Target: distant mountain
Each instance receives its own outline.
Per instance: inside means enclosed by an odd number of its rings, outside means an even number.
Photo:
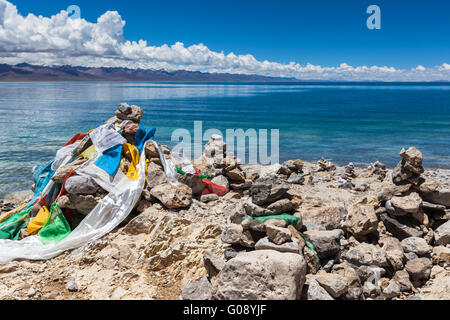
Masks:
[[[0,82],[27,81],[141,81],[164,82],[175,82],[179,81],[188,82],[190,81],[195,82],[265,82],[296,81],[296,79],[290,78],[282,78],[268,77],[256,75],[243,75],[223,73],[204,73],[200,72],[179,70],[179,71],[152,70],[117,68],[96,68],[65,66],[57,66],[53,67],[45,66],[38,66],[24,63],[15,65],[0,64]]]

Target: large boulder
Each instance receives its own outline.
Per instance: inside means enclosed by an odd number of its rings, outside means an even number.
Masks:
[[[219,274],[217,280],[214,285],[214,298],[221,300],[294,300],[299,299],[306,279],[306,264],[302,256],[298,254],[286,253],[282,253],[271,250],[259,250],[250,252],[243,253],[228,261],[223,269]]]
[[[192,190],[188,186],[183,184],[176,186],[167,183],[154,187],[151,191],[151,195],[159,200],[166,208],[173,209],[183,208],[187,207],[191,204],[192,196]]]

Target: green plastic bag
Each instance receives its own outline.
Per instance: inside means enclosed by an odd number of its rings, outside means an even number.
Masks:
[[[300,219],[292,215],[288,214],[279,214],[281,215],[277,215],[258,217],[251,217],[249,216],[245,218],[248,219],[252,219],[262,223],[270,219],[278,219],[283,220],[285,221],[287,225],[291,225],[295,228],[297,229],[297,226],[301,223]],[[298,232],[300,235],[304,240],[306,245],[313,253],[316,258],[318,258],[317,253],[314,246],[310,240],[302,233],[299,230]]]
[[[292,215],[288,214],[282,214],[278,215],[267,216],[257,217],[246,217],[252,219],[253,219],[261,223],[263,223],[268,220],[271,219],[278,219],[283,220],[285,221],[287,225],[292,225],[295,229],[301,223],[300,219]]]
[[[44,226],[38,233],[39,238],[44,245],[54,242],[59,242],[68,236],[71,232],[70,227],[61,210],[55,201],[51,208],[51,212],[50,216],[48,220]]]
[[[29,219],[28,214],[32,208],[30,208],[13,216],[0,225],[0,239],[9,240],[16,240],[19,238],[21,230],[27,226]]]

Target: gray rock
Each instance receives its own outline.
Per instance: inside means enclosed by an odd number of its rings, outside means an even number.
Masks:
[[[204,190],[206,186],[202,179],[199,175],[186,173],[188,174],[186,174],[181,176],[179,179],[180,182],[183,183],[188,186],[192,189],[192,194],[195,195],[201,195]]]
[[[383,294],[386,299],[391,299],[399,296],[401,292],[401,288],[399,283],[395,280],[390,279],[389,284],[384,290],[383,288]]]
[[[270,241],[268,237],[265,237],[256,242],[255,246],[254,246],[256,250],[272,250],[284,253],[286,252],[289,253],[301,254],[300,253],[299,241],[293,237],[292,242],[287,242],[280,245],[274,243]]]
[[[400,286],[400,290],[403,292],[408,292],[412,290],[413,286],[410,280],[409,274],[408,272],[404,270],[400,270],[395,273],[393,278],[392,279],[398,282]]]
[[[418,193],[413,192],[407,196],[400,197],[396,196],[391,199],[391,204],[396,209],[394,210],[406,213],[413,214],[418,213],[421,208],[422,204],[422,200]]]
[[[401,240],[410,237],[420,237],[424,234],[422,231],[418,230],[408,221],[402,221],[401,217],[396,218],[390,217],[386,214],[381,214],[380,217],[384,224],[387,230],[391,233],[397,238]]]
[[[149,191],[155,187],[162,184],[167,183],[167,179],[165,173],[162,168],[158,165],[152,162],[148,165],[147,185],[147,190],[150,190]]]
[[[288,199],[282,199],[273,203],[266,208],[274,213],[272,214],[289,213],[295,210],[293,203]]]
[[[308,282],[307,299],[308,300],[334,300],[334,299],[316,280],[312,279]]]
[[[243,230],[243,227],[239,225],[235,224],[230,224],[226,226],[225,227],[222,233],[221,239],[224,243],[231,244],[239,244]]]
[[[299,214],[304,225],[314,225],[322,227],[328,230],[332,230],[341,228],[341,224],[345,219],[347,215],[347,211],[344,207],[338,206],[330,206],[326,207],[322,207],[318,208],[312,207],[299,210]]]
[[[431,203],[440,205],[448,207],[450,207],[450,189],[442,190],[444,189],[438,189],[438,190],[431,192],[425,193],[423,194],[424,200],[425,200]]]
[[[364,236],[373,233],[377,232],[378,223],[378,219],[375,213],[375,210],[373,206],[363,205],[353,205],[349,210],[345,224],[346,229],[356,237]]]
[[[187,207],[191,204],[192,196],[192,190],[188,186],[183,184],[178,186],[174,186],[170,184],[166,183],[155,187],[151,190],[151,195],[156,198],[167,208],[172,209],[183,208]]]
[[[79,288],[78,284],[74,281],[69,281],[66,286],[67,290],[70,292],[76,292],[80,289]]]
[[[296,173],[292,174],[291,174],[287,181],[289,183],[301,185],[303,185],[305,181],[305,179],[304,175],[294,174]]]
[[[370,298],[374,299],[379,297],[382,293],[382,290],[380,286],[370,281],[366,281],[364,284],[363,289],[363,293],[366,298]]]
[[[229,189],[229,184],[228,180],[225,176],[221,175],[219,175],[212,179],[211,182],[218,185],[227,188],[225,189]]]
[[[99,189],[100,188],[98,184],[89,177],[81,176],[73,176],[68,179],[67,180],[65,184],[65,189],[66,189],[68,193],[75,194],[95,194]]]
[[[250,194],[252,198],[253,203],[260,205],[269,204],[274,202],[282,198],[286,194],[289,189],[287,185],[278,180],[264,179],[260,178],[254,182],[250,190]]]
[[[220,300],[295,300],[299,299],[306,279],[306,264],[301,254],[283,253],[271,250],[259,250],[241,254],[227,262],[224,268],[220,273],[214,285],[214,298]]]
[[[393,268],[395,270],[399,270],[403,269],[405,257],[404,253],[403,248],[400,241],[393,237],[382,237],[379,241],[383,248],[386,252],[387,259]]]
[[[346,252],[342,257],[345,261],[346,260],[351,263],[359,266],[362,265],[369,265],[367,266],[373,265],[377,266],[384,267],[388,266],[388,263],[385,250],[378,249],[373,245],[366,243],[362,243]]]
[[[139,123],[144,114],[143,110],[137,106],[133,105],[131,106],[127,106],[121,103],[122,107],[119,106],[119,108],[116,112],[115,115],[118,119],[123,120],[130,120],[134,122]],[[122,112],[122,110],[124,110],[127,112]]]
[[[432,263],[430,259],[426,258],[416,258],[418,259],[414,259],[407,262],[405,269],[408,272],[410,276],[413,281],[417,281],[428,280],[430,276],[432,265]]]
[[[285,228],[282,228],[278,227],[268,224],[269,225],[265,225],[266,233],[269,239],[274,243],[278,245],[281,245],[287,242],[290,242],[292,237],[291,238],[291,233],[289,229]]]
[[[35,289],[31,287],[28,291],[27,293],[27,297],[28,297],[30,298],[35,296],[36,295],[36,291]]]
[[[183,300],[199,301],[210,300],[212,299],[212,290],[213,290],[212,286],[206,277],[203,277],[187,285],[182,291],[181,295]]]
[[[338,274],[327,273],[323,271],[319,271],[314,277],[314,278],[332,297],[337,298],[341,296],[347,292],[348,288],[348,284],[345,278]]]
[[[405,252],[411,252],[415,253],[419,256],[427,255],[431,253],[432,251],[432,247],[428,245],[426,241],[422,238],[416,237],[411,237],[404,239],[400,242]]]
[[[439,246],[445,246],[450,243],[450,220],[443,224],[434,231],[435,244]]]
[[[203,258],[204,264],[210,278],[214,277],[222,270],[225,265],[225,261],[220,258],[211,251],[207,249],[204,253]]]
[[[376,266],[361,266],[356,269],[356,271],[358,276],[361,282],[362,283],[366,282],[368,279],[373,278],[379,278],[385,274],[386,273],[386,269]]]
[[[405,256],[407,260],[407,261],[419,258],[419,257],[416,253],[412,252],[407,252],[406,254],[405,252]]]
[[[220,199],[218,195],[216,194],[205,194],[207,195],[202,195],[200,200],[202,201],[200,202],[207,203],[219,200]]]
[[[335,255],[339,252],[340,248],[340,238],[343,234],[343,230],[338,229],[330,231],[323,231],[315,230],[307,231],[304,233],[314,246],[320,259],[324,259]]]

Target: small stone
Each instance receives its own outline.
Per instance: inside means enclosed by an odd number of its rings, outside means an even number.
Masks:
[[[221,175],[219,175],[211,180],[212,183],[216,184],[225,188],[228,190],[229,188],[229,184],[228,180],[225,176]]]
[[[341,228],[341,224],[344,220],[347,215],[347,211],[344,207],[340,206],[329,206],[327,207],[320,207],[318,208],[310,207],[299,210],[299,214],[304,224],[309,224],[314,225],[321,226],[327,230],[332,230]]]
[[[27,293],[27,297],[28,297],[30,298],[35,296],[36,294],[36,293],[35,289],[31,287],[28,291]]]
[[[449,248],[442,246],[438,246],[433,248],[433,250],[432,259],[434,264],[445,266],[446,265],[450,265],[450,248]]]
[[[343,230],[338,229],[330,231],[323,231],[315,230],[307,231],[303,234],[311,241],[315,248],[320,259],[324,259],[335,255],[339,252],[340,248],[340,238],[343,234]]]
[[[450,243],[450,220],[443,224],[434,231],[435,243],[436,245],[441,246],[445,246]]]
[[[287,199],[283,199],[275,202],[268,206],[267,209],[273,212],[273,214],[288,213],[293,211],[294,209],[294,207],[291,201]]]
[[[172,209],[183,208],[187,207],[191,204],[192,196],[192,190],[188,186],[183,184],[178,186],[174,186],[168,183],[157,186],[151,190],[151,195],[161,201],[166,208]]]
[[[300,252],[299,242],[298,240],[294,238],[292,242],[287,242],[281,245],[278,245],[270,241],[268,237],[261,238],[254,246],[256,250],[272,250],[284,253],[294,253],[299,254]]]
[[[410,237],[401,241],[401,244],[405,252],[411,252],[415,253],[419,256],[427,255],[431,253],[432,249],[423,238],[415,237]]]
[[[287,242],[291,242],[291,232],[289,229],[285,228],[281,228],[268,224],[270,225],[266,225],[266,233],[269,239],[274,243],[278,245],[281,245]]]
[[[212,278],[216,276],[223,268],[225,264],[225,262],[211,251],[207,249],[204,253],[203,258],[204,264],[210,278]]]
[[[212,286],[206,277],[203,277],[187,285],[182,291],[181,295],[183,300],[201,301],[210,300],[212,299]]]
[[[202,195],[200,200],[202,201],[200,202],[207,203],[219,200],[220,199],[218,195],[216,194],[205,194],[207,195]]]
[[[378,219],[375,213],[374,207],[365,205],[355,205],[350,208],[348,214],[347,218],[345,222],[345,226],[350,233],[352,233],[355,237],[364,236],[377,231],[378,223]]]
[[[341,296],[347,292],[348,286],[346,279],[339,274],[335,274],[327,273],[323,271],[319,271],[314,277],[314,278],[332,297],[337,298]]]
[[[79,287],[77,283],[73,281],[69,281],[66,286],[67,290],[70,292],[77,292],[79,289]]]
[[[401,291],[400,284],[395,280],[390,280],[388,285],[387,287],[383,289],[383,294],[386,299],[391,299],[400,295]]]
[[[316,280],[312,279],[311,279],[308,284],[307,296],[307,300],[334,300],[334,299]]]
[[[407,262],[405,269],[409,274],[412,279],[416,281],[427,280],[429,279],[431,271],[432,265],[431,260],[427,258],[416,258],[418,259],[414,259]]]
[[[228,171],[226,174],[229,179],[235,182],[241,183],[245,183],[245,173],[241,171],[238,169],[233,169],[235,170]]]
[[[391,203],[394,208],[403,212],[412,214],[417,213],[420,209],[422,204],[422,200],[418,193],[413,192],[410,195],[402,197],[394,197],[391,199]]]
[[[343,259],[348,261],[353,264],[359,265],[375,265],[380,267],[384,267],[388,266],[388,263],[385,250],[379,249],[373,245],[366,243],[362,243],[351,249],[342,256]]]
[[[403,292],[408,292],[412,290],[412,284],[410,280],[409,274],[408,272],[404,270],[399,270],[401,271],[397,271],[392,279],[398,282],[400,286],[400,290]]]

